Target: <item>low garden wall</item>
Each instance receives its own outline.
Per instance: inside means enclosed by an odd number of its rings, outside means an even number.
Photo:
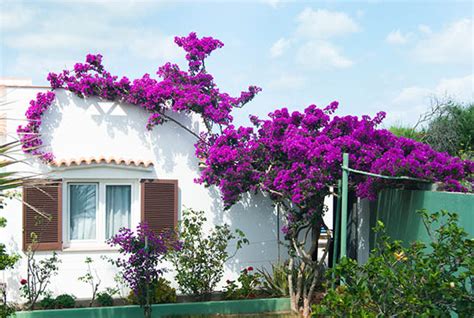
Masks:
[[[290,311],[290,302],[289,298],[272,298],[268,299],[239,300],[229,301],[218,301],[172,304],[160,304],[152,306],[152,317],[178,317],[182,315],[201,315],[224,314],[256,314],[266,312],[286,312]],[[143,309],[138,306],[116,306],[114,307],[80,308],[76,309],[48,310],[42,310],[27,312],[17,312],[16,317],[19,318],[143,318]]]
[[[389,189],[380,192],[378,199],[376,213],[376,217],[384,223],[388,234],[392,239],[401,240],[407,244],[416,240],[420,241],[429,242],[429,237],[426,231],[421,217],[416,211],[424,208],[433,213],[443,209],[448,211],[457,213],[459,216],[459,223],[470,236],[474,238],[474,194],[412,190]]]

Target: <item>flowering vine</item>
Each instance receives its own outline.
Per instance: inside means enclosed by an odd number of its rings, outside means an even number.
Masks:
[[[176,37],[174,42],[185,50],[188,63],[188,71],[182,71],[177,64],[167,63],[157,70],[158,79],[153,78],[147,73],[140,78],[131,81],[126,77],[119,78],[106,71],[102,63],[102,54],[87,55],[85,63],[76,63],[73,70],[65,70],[60,73],[50,73],[47,78],[53,90],[62,88],[68,90],[82,98],[94,96],[106,100],[124,102],[139,106],[150,113],[146,128],[150,129],[167,121],[173,121],[200,139],[201,137],[185,127],[171,117],[167,115],[167,111],[188,113],[193,112],[199,114],[203,119],[209,131],[212,131],[214,125],[221,127],[229,125],[232,121],[231,111],[235,107],[241,107],[250,101],[262,90],[258,87],[252,85],[238,97],[233,97],[226,93],[220,91],[214,81],[214,77],[206,71],[205,60],[215,50],[225,45],[220,41],[211,37],[198,38],[195,33],[191,33],[186,37]],[[53,91],[45,93],[38,93],[36,100],[30,101],[30,106],[26,112],[27,124],[17,129],[25,153],[35,155],[47,162],[54,160],[54,155],[44,150],[40,132],[41,120],[44,113],[53,103],[55,96]]]
[[[326,209],[323,199],[331,193],[331,186],[335,186],[342,173],[341,168],[343,153],[349,153],[350,168],[388,176],[409,176],[433,182],[441,182],[447,191],[472,191],[474,162],[454,157],[435,151],[428,145],[394,135],[386,130],[377,128],[386,114],[382,112],[373,117],[333,116],[339,104],[334,102],[322,109],[310,104],[303,112],[290,112],[284,108],[270,113],[267,120],[251,116],[252,127],[241,127],[227,126],[222,133],[208,136],[211,142],[197,142],[196,155],[206,160],[198,182],[207,186],[215,185],[219,188],[226,208],[231,208],[246,192],[264,192],[281,208],[288,223],[282,228],[290,253],[288,281],[293,311],[298,311],[301,307],[305,317],[309,315],[310,304],[316,288],[321,282],[324,271],[324,261],[329,250],[329,244],[324,248],[322,257],[318,253],[321,231],[325,229],[331,234],[323,219]],[[359,197],[375,198],[380,188],[408,185],[413,181],[388,180],[351,173],[349,181]]]

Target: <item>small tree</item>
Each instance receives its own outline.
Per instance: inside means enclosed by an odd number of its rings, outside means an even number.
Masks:
[[[52,277],[58,274],[58,265],[61,261],[55,252],[49,257],[41,259],[38,261],[36,257],[36,251],[38,239],[34,231],[32,234],[32,242],[25,253],[27,258],[27,278],[21,280],[21,287],[20,289],[23,297],[27,298],[28,309],[34,310],[39,297],[47,295],[47,288]]]
[[[90,285],[91,287],[92,292],[92,296],[88,307],[92,307],[97,295],[98,289],[101,283],[101,279],[100,278],[95,270],[93,272],[91,265],[93,261],[91,257],[86,257],[85,262],[87,266],[87,271],[84,275],[79,277],[78,280],[79,280]]]
[[[206,221],[203,211],[198,211],[191,209],[187,209],[183,211],[183,218],[180,224],[179,233],[179,237],[182,242],[182,248],[169,254],[169,258],[173,264],[177,273],[176,278],[182,292],[188,294],[192,294],[207,297],[213,292],[216,286],[221,280],[223,275],[225,263],[232,258],[243,245],[249,243],[243,232],[237,229],[232,233],[228,224],[218,225],[213,228],[207,235],[204,235],[203,225]],[[230,254],[228,248],[229,242],[235,240],[235,248]]]
[[[121,256],[112,262],[121,270],[123,278],[135,295],[139,303],[144,309],[144,313],[147,318],[151,317],[151,309],[149,295],[150,285],[157,280],[166,270],[160,266],[166,254],[172,250],[179,250],[181,246],[180,242],[174,239],[174,236],[167,233],[157,234],[150,229],[146,223],[142,223],[137,227],[136,232],[126,228],[120,229],[118,234],[112,237],[108,242],[111,246],[118,246]]]

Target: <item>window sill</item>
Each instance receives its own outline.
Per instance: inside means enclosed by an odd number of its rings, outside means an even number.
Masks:
[[[74,252],[117,252],[120,250],[117,248],[112,247],[105,245],[92,245],[88,246],[73,246],[63,247],[62,253]]]

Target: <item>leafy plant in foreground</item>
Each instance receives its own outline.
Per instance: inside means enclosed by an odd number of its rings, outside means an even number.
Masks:
[[[75,298],[73,295],[65,294],[60,294],[62,295],[58,295],[55,300],[56,307],[57,309],[70,308],[74,308],[75,306]]]
[[[382,235],[366,264],[360,266],[353,260],[345,258],[329,273],[328,277],[334,274],[333,284],[342,283],[335,288],[330,288],[320,305],[314,307],[314,316],[331,316],[340,317],[344,316],[365,317],[410,317],[414,316],[429,317],[449,317],[451,312],[457,313],[460,317],[472,317],[474,313],[474,295],[472,287],[474,280],[474,240],[469,238],[466,232],[457,225],[457,214],[441,211],[430,215],[424,210],[420,212],[431,240],[429,245],[417,241],[404,248],[400,241],[392,241],[385,233],[383,225],[380,221],[375,229]]]
[[[107,306],[113,306],[113,301],[112,294],[106,291],[102,292],[99,292],[97,295],[96,300],[99,305],[104,307]]]
[[[182,242],[182,249],[173,252],[168,255],[176,270],[176,279],[182,292],[186,294],[192,294],[206,297],[213,292],[216,286],[222,278],[224,270],[224,264],[236,254],[243,244],[249,244],[243,232],[239,230],[232,231],[227,224],[215,226],[205,237],[203,227],[206,220],[203,211],[196,211],[191,209],[183,210],[183,219],[180,224],[179,236]],[[228,251],[228,246],[229,242],[235,240],[236,246],[231,255]]]
[[[169,233],[162,233],[158,234],[151,230],[146,223],[141,223],[135,231],[125,228],[120,229],[118,234],[112,237],[108,242],[111,246],[118,246],[121,256],[117,259],[112,261],[121,271],[123,278],[138,299],[138,303],[144,308],[145,317],[151,317],[150,294],[150,290],[152,282],[157,281],[166,270],[161,264],[166,254],[173,250],[180,250],[181,244]]]

